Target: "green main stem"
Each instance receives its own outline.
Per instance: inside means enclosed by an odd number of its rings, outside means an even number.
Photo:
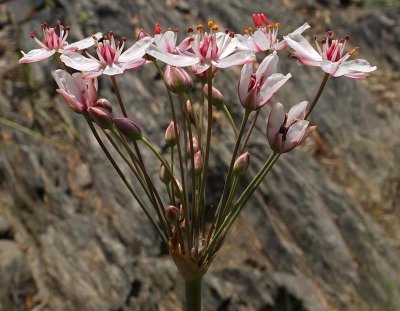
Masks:
[[[186,297],[185,304],[185,311],[201,311],[201,301],[202,281],[202,276],[199,277],[193,280],[187,281],[189,280],[185,280],[185,299]]]

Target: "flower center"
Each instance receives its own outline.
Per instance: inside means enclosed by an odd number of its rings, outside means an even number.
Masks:
[[[42,42],[38,41],[34,33],[31,34],[31,37],[42,46],[43,46],[50,50],[58,50],[63,48],[67,43],[66,41],[70,27],[68,26],[64,26],[59,20],[58,22],[59,34],[58,36],[55,30],[55,27],[48,27],[48,23],[42,23],[41,25],[43,33],[43,37]]]

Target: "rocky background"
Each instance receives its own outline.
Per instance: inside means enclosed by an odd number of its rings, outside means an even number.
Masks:
[[[211,19],[237,32],[251,25],[251,12],[265,12],[272,21],[282,23],[281,34],[285,34],[307,21],[314,27],[306,33],[322,35],[328,30],[334,30],[338,36],[351,35],[350,45],[361,47],[356,57],[365,58],[379,68],[368,80],[359,81],[343,78],[331,79],[312,117],[319,130],[304,146],[282,157],[242,214],[204,280],[204,310],[400,310],[400,108],[399,104],[400,34],[400,11],[397,1],[230,0],[208,1],[117,0],[51,1],[13,0],[0,3],[0,311],[25,310],[181,310],[182,282],[172,261],[137,205],[131,198],[89,132],[82,118],[70,112],[56,95],[49,71],[54,64],[47,62],[26,66],[18,66],[19,50],[27,51],[35,46],[28,33],[40,30],[39,23],[45,20],[52,24],[59,18],[72,26],[71,37],[78,40],[98,30],[127,36],[131,43],[140,26],[151,32],[155,21],[164,27],[180,27],[182,34],[188,26]],[[118,77],[129,112],[144,124],[146,134],[161,145],[164,130],[169,121],[166,95],[159,77],[150,65]],[[301,67],[283,51],[279,70],[294,76],[276,97],[288,106],[313,98],[323,74],[319,69]],[[216,111],[210,191],[209,204],[213,203],[222,187],[222,173],[233,147],[233,136],[224,118]],[[253,158],[247,183],[270,152],[264,137],[266,111],[257,126],[250,148]],[[218,76],[217,84],[224,92],[236,119],[240,118],[242,111],[235,94],[236,81],[240,68],[233,68]],[[108,79],[101,79],[102,95],[111,100],[115,98]]]

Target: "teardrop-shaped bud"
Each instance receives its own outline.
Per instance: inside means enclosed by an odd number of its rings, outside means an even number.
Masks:
[[[114,118],[114,123],[118,130],[122,133],[129,138],[133,140],[141,140],[143,137],[141,128],[139,124],[135,121],[131,119],[123,117],[119,118]]]
[[[177,142],[179,138],[179,130],[178,126],[175,130],[175,123],[172,121],[171,121],[168,126],[165,132],[165,141],[167,145],[171,147],[177,144]]]
[[[167,220],[170,224],[176,224],[179,220],[180,216],[180,212],[178,208],[177,207],[172,205],[169,205],[164,208],[165,212],[165,216]]]
[[[249,152],[245,152],[237,158],[234,164],[233,171],[234,174],[241,175],[246,171],[249,165],[250,161],[250,154]]]
[[[166,184],[169,184],[171,180],[171,175],[167,168],[166,169],[165,165],[161,164],[159,173],[159,177],[162,182]]]
[[[193,136],[192,139],[193,150],[193,154],[194,154],[200,150],[200,146],[198,138],[195,136]],[[191,153],[190,142],[188,141],[186,148],[187,154],[190,155],[191,155]]]
[[[106,99],[104,98],[100,98],[102,99],[97,100],[94,106],[99,107],[106,109],[110,113],[112,113],[112,106],[110,102]]]
[[[113,118],[111,113],[106,109],[105,108],[92,106],[93,107],[89,107],[87,111],[94,122],[99,126],[104,129],[111,129],[113,126]]]
[[[193,85],[192,79],[190,76],[183,68],[166,65],[164,73],[164,76],[166,84],[169,90],[174,93],[180,94],[188,92],[192,89]]]

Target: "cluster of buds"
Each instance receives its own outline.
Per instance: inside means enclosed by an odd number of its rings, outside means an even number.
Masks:
[[[332,39],[333,33],[329,32],[320,43],[316,42],[316,51],[301,33],[311,27],[306,23],[282,38],[278,38],[279,22],[272,23],[263,13],[253,14],[254,29],[247,28],[244,35],[236,34],[229,30],[220,31],[220,27],[213,21],[209,21],[206,28],[202,23],[188,30],[188,35],[178,44],[178,32],[174,30],[163,31],[158,23],[151,35],[142,30],[135,43],[125,50],[128,40],[123,37],[117,41],[113,32],[103,35],[98,33],[80,41],[70,44],[66,41],[70,28],[58,22],[59,32],[43,23],[43,39],[39,40],[35,33],[30,35],[40,47],[24,54],[19,63],[30,63],[40,61],[55,55],[62,68],[51,72],[58,86],[57,92],[74,112],[84,116],[100,145],[118,173],[170,251],[172,257],[186,280],[195,279],[204,274],[222,244],[229,229],[246,203],[281,155],[299,146],[317,128],[310,125],[307,119],[317,102],[329,77],[345,76],[352,78],[364,78],[376,68],[363,59],[347,60],[354,55],[357,47],[345,52],[348,35],[339,40]],[[115,77],[129,70],[152,63],[165,82],[171,113],[171,120],[164,133],[166,148],[157,148],[146,137],[146,131],[127,113],[135,109],[126,109]],[[316,95],[309,107],[307,101],[302,101],[285,113],[282,103],[271,100],[293,75],[278,72],[279,57],[277,53],[288,45],[291,49],[293,57],[303,64],[320,67],[326,73]],[[216,210],[211,220],[206,215],[208,173],[210,160],[213,156],[212,136],[214,109],[222,110],[229,122],[235,142],[219,201],[215,202]],[[238,184],[247,182],[243,176],[249,176],[250,156],[248,145],[260,111],[265,106],[270,109],[267,125],[266,139],[272,151],[264,164],[239,193]],[[231,106],[221,91],[215,87],[214,82],[222,70],[232,66],[242,66],[237,85],[238,101],[243,108],[243,118],[239,128],[230,112]],[[140,196],[125,176],[103,142],[106,137],[130,169],[146,196]],[[96,80],[103,75],[110,75],[121,112],[107,99],[97,97],[98,85]],[[141,152],[141,148],[148,148],[160,166],[159,177],[162,182],[162,189],[158,188]],[[255,70],[256,56],[263,57]],[[66,67],[78,71],[71,75]],[[199,93],[193,92],[196,86],[200,86]],[[88,50],[92,45],[95,50],[94,54]],[[97,132],[98,127],[103,133],[102,138]],[[192,100],[200,93],[201,99]],[[247,125],[252,118],[252,126]]]

